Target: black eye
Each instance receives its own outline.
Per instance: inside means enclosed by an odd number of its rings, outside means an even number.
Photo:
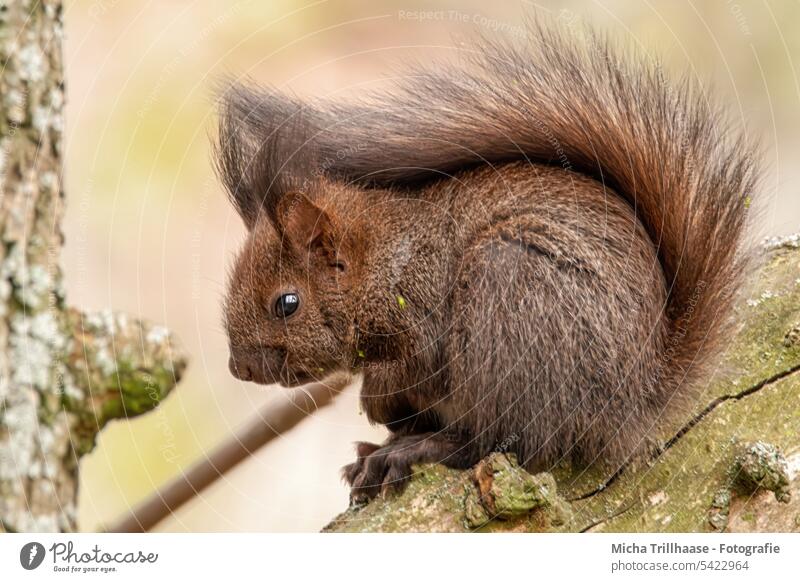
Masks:
[[[285,318],[292,315],[296,311],[299,306],[299,296],[295,293],[287,293],[280,296],[277,300],[275,306],[275,314],[279,317]]]

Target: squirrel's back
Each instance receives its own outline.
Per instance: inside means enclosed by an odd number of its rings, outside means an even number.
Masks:
[[[675,410],[675,383],[668,354],[670,323],[663,311],[668,293],[655,245],[628,203],[599,182],[562,168],[526,162],[515,162],[459,172],[453,179],[421,189],[424,199],[444,208],[444,221],[454,225],[455,249],[442,248],[437,252],[451,256],[446,283],[430,295],[420,294],[413,275],[405,277],[397,291],[414,298],[408,304],[423,307],[442,295],[449,315],[445,328],[415,339],[414,345],[427,345],[437,336],[443,337],[449,391],[446,396],[423,399],[421,409],[431,409],[443,424],[470,435],[470,446],[484,454],[502,443],[531,469],[540,469],[567,457],[590,463],[598,459],[624,460],[649,442],[649,436],[664,414]],[[378,403],[369,400],[365,405],[368,414]],[[426,334],[424,325],[407,332]]]

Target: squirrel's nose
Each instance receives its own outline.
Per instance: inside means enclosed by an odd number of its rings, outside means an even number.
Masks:
[[[275,348],[260,347],[256,348],[232,348],[229,360],[229,368],[232,375],[237,378],[244,381],[250,381],[261,384],[269,384],[277,381],[280,371],[284,365],[286,354],[284,350]]]
[[[252,372],[247,362],[235,360],[232,355],[229,359],[229,369],[232,375],[236,378],[245,381],[250,381],[252,378]]]

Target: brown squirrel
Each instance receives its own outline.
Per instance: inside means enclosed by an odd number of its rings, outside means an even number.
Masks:
[[[342,470],[357,502],[405,485],[414,463],[435,462],[464,469],[498,448],[515,453],[524,467],[541,468],[565,459],[588,464],[602,458],[620,463],[647,448],[648,435],[664,416],[686,408],[696,386],[718,354],[749,254],[742,251],[749,201],[757,179],[754,149],[730,128],[719,111],[693,82],[669,86],[659,65],[618,48],[592,32],[580,43],[558,27],[533,23],[525,46],[482,40],[469,53],[469,62],[414,71],[393,91],[371,94],[359,104],[304,103],[276,92],[234,84],[223,94],[216,154],[218,172],[249,232],[232,274],[225,309],[232,373],[240,379],[294,386],[352,367],[364,372],[360,404],[371,422],[388,426],[390,437],[381,445],[358,443],[357,461]]]

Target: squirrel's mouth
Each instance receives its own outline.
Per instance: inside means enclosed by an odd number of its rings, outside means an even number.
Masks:
[[[289,388],[306,384],[318,379],[319,375],[314,375],[298,366],[293,369],[285,353],[280,350],[263,348],[245,350],[233,351],[229,361],[229,368],[233,376],[241,380],[263,385],[278,384]]]

